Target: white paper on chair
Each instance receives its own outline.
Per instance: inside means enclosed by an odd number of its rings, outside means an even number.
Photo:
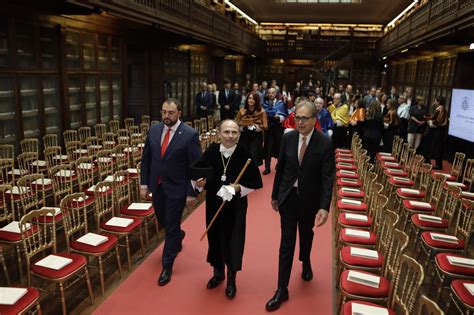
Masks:
[[[465,184],[457,182],[451,181],[446,181],[445,183],[450,186],[463,187],[465,186]]]
[[[385,162],[385,165],[388,166],[399,166],[399,164],[395,162]]]
[[[379,152],[379,155],[382,156],[391,156],[391,153],[387,152]]]
[[[431,204],[427,202],[413,201],[412,200],[408,202],[411,204],[409,205],[413,206],[429,209],[433,208],[432,207]]]
[[[418,216],[419,220],[431,222],[441,223],[442,222],[442,218],[435,216],[420,214],[418,214]]]
[[[106,192],[108,188],[107,186],[101,186],[103,187],[99,188],[99,192]],[[96,191],[95,190],[96,185],[95,185],[91,186],[91,187],[87,189],[87,191],[92,192]]]
[[[41,210],[50,209],[54,210],[54,217],[55,216],[59,214],[60,212],[61,214],[61,209],[58,207],[42,207]],[[52,215],[49,213],[48,212],[47,216],[53,216],[53,215]]]
[[[343,178],[342,179],[341,178],[342,182],[353,183],[357,183],[357,180],[353,179]]]
[[[370,238],[370,232],[367,231],[354,229],[346,228],[345,230],[345,234],[348,236],[353,236],[363,238]]]
[[[379,257],[378,252],[374,250],[371,250],[362,248],[354,247],[350,247],[350,255],[353,256],[361,257],[371,259],[377,260]]]
[[[138,169],[136,168],[128,168],[127,170],[129,173],[138,174]]]
[[[391,160],[395,158],[391,156],[390,156],[381,156],[381,159],[384,160]]]
[[[112,175],[108,175],[104,180],[104,181],[109,182],[113,182],[113,176]]]
[[[128,210],[149,210],[152,206],[152,204],[150,203],[132,203],[128,206]]]
[[[110,226],[123,227],[127,227],[134,222],[134,220],[129,218],[125,218],[113,217],[104,224]]]
[[[472,283],[463,283],[464,287],[467,289],[470,294],[474,296],[474,284]]]
[[[81,154],[86,154],[89,152],[85,149],[78,149],[74,151],[74,153]]]
[[[438,172],[434,172],[435,177],[436,176],[439,175],[448,177],[452,176],[450,174]]]
[[[77,243],[78,242],[93,246],[97,246],[101,244],[106,242],[109,238],[105,236],[88,232],[90,233],[88,233],[77,239]]]
[[[82,163],[78,165],[77,168],[82,169],[93,169],[93,164],[91,163]]]
[[[0,229],[2,231],[14,233],[20,233],[19,221],[13,221],[8,224]],[[31,224],[27,222],[26,227],[27,230],[31,228]]]
[[[403,193],[418,194],[420,193],[420,191],[415,189],[403,188],[401,188],[401,192]]]
[[[43,267],[55,270],[59,270],[66,266],[67,265],[73,262],[73,260],[69,258],[59,256],[55,255],[49,255],[34,264],[37,266]]]
[[[55,174],[55,176],[64,177],[70,177],[74,175],[74,172],[70,170],[61,170]]]
[[[353,159],[350,157],[340,157],[339,160],[341,161],[352,162]]]
[[[474,197],[474,192],[468,192],[464,191],[460,193],[462,194],[460,195],[467,197]]]
[[[354,175],[357,174],[353,171],[344,170],[340,170],[341,175],[342,174],[350,175]]]
[[[31,163],[33,166],[44,167],[46,166],[46,161],[42,160],[39,160],[35,161]]]
[[[133,152],[137,150],[136,148],[132,147],[128,147],[124,149],[123,152]]]
[[[362,215],[349,213],[345,213],[346,220],[347,219],[349,219],[359,221],[368,222],[368,217],[366,215]]]
[[[404,171],[400,169],[388,169],[389,172],[396,173],[403,173]]]
[[[349,188],[343,187],[342,190],[342,192],[355,193],[359,193],[362,192],[358,189],[353,188]]]
[[[50,185],[52,184],[52,180],[47,178],[41,178],[43,179],[39,179],[32,182],[33,185],[45,186]]]
[[[350,315],[388,315],[389,313],[387,309],[382,307],[378,307],[362,304],[356,303],[352,303],[352,314]]]
[[[451,256],[447,256],[447,259],[451,265],[455,265],[470,268],[474,268],[474,259],[470,259],[466,258]]]
[[[399,177],[394,177],[393,176],[394,180],[406,182],[410,182],[410,179],[409,178]]]
[[[348,199],[343,198],[342,200],[341,198],[341,200],[343,204],[356,205],[360,206],[362,203],[362,202],[358,200]]]
[[[380,281],[380,277],[363,273],[352,270],[348,272],[347,280],[356,283],[376,288],[379,288]]]
[[[10,171],[6,174],[10,175],[14,174],[15,175],[22,175],[26,173],[26,171],[23,171],[19,169],[13,169],[13,171]]]
[[[435,233],[431,232],[430,235],[433,240],[447,242],[447,243],[451,243],[458,244],[458,238],[454,236],[443,234]]]
[[[0,288],[0,304],[5,305],[13,305],[21,299],[27,293],[27,289],[25,288],[2,287],[1,287]]]
[[[7,190],[6,193],[14,194],[18,194],[23,193],[30,191],[30,188],[28,187],[22,186],[20,189],[20,186],[13,186],[11,190]]]
[[[59,160],[67,160],[68,158],[68,156],[66,155],[58,155],[54,156],[54,159]]]
[[[354,165],[350,163],[339,162],[338,165],[341,166],[349,166],[349,167]]]
[[[112,161],[112,159],[108,157],[100,157],[96,160],[99,162],[104,163],[108,163]]]
[[[138,145],[136,146],[140,147],[144,147],[145,145],[145,143],[138,143]]]

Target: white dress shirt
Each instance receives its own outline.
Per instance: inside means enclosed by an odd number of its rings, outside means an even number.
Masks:
[[[400,105],[397,110],[397,116],[398,114],[399,118],[403,118],[408,120],[410,119],[410,115],[409,112],[410,106],[406,103],[404,103]]]

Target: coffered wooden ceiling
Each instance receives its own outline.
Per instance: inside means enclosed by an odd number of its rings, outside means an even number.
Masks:
[[[358,3],[279,3],[282,1],[270,0],[231,0],[231,2],[241,9],[251,17],[259,22],[317,23],[372,24],[387,24],[410,4],[414,0],[362,0]]]

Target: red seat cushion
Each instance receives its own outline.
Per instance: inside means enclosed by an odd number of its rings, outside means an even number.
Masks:
[[[338,148],[334,151],[337,153],[349,153],[353,154],[352,153],[350,149],[346,149]]]
[[[465,267],[457,265],[453,265],[448,261],[447,257],[450,256],[458,257],[463,258],[467,258],[467,257],[460,255],[445,253],[440,253],[435,256],[435,260],[438,267],[445,272],[469,277],[474,277],[474,268]]]
[[[390,176],[404,177],[408,177],[409,173],[400,169],[389,169],[391,168],[384,170],[385,175]]]
[[[429,231],[425,231],[421,235],[423,242],[432,247],[438,248],[441,249],[458,250],[462,250],[464,247],[464,240],[460,240],[456,243],[447,242],[435,240],[432,239]]]
[[[367,211],[368,208],[366,203],[363,202],[362,201],[360,205],[356,205],[352,204],[343,203],[343,199],[339,199],[337,202],[337,207],[340,209],[348,210],[353,211],[360,211],[362,212]]]
[[[133,221],[129,226],[125,227],[112,226],[104,224],[108,221],[102,221],[100,225],[101,229],[111,232],[124,233],[129,233],[139,227],[142,222],[143,221],[139,218],[121,216],[119,217],[124,218],[128,218],[133,219],[134,223]]]
[[[70,242],[70,247],[74,249],[75,250],[87,253],[93,253],[95,254],[100,253],[104,253],[108,251],[116,245],[118,240],[117,236],[110,234],[101,233],[99,234],[108,237],[108,240],[103,243],[96,246],[89,245],[81,242],[75,241],[75,240]]]
[[[340,282],[340,288],[349,294],[354,295],[371,297],[378,298],[388,297],[390,286],[390,281],[383,277],[380,277],[379,289],[377,288],[357,283],[353,282],[347,280],[348,274],[350,270],[346,270],[341,273]],[[371,275],[375,275],[368,272],[358,271],[359,272]]]
[[[473,284],[474,284],[474,281],[470,280],[453,280],[451,284],[451,288],[454,293],[455,293],[464,304],[469,305],[472,309],[474,306],[474,295],[473,295],[468,291],[464,285],[464,283]]]
[[[72,259],[73,261],[69,264],[58,270],[53,269],[35,265],[35,263],[31,263],[31,271],[39,276],[52,279],[56,279],[65,277],[72,274],[80,268],[86,265],[87,261],[85,257],[81,255],[77,254],[69,253],[57,253],[53,255],[55,255]],[[35,262],[40,260],[43,258],[39,258]]]
[[[362,198],[365,196],[365,192],[361,190],[355,191],[345,191],[345,190],[342,186],[338,191],[337,193],[338,197],[343,197]],[[353,188],[350,190],[354,189],[358,190],[355,188]]]
[[[336,165],[336,169],[339,170],[353,170],[353,171],[357,170],[357,167],[353,164],[342,162],[344,163],[337,163]]]
[[[342,162],[345,163],[351,163],[351,164],[355,163],[355,160],[351,157],[339,156],[341,157],[336,157],[336,163]]]
[[[343,241],[347,244],[351,244],[370,245],[375,245],[376,243],[376,236],[373,232],[369,232],[370,236],[369,238],[359,237],[350,235],[346,235],[345,228],[343,228],[340,233],[340,237],[342,241]]]
[[[446,176],[446,180],[449,181],[455,181],[457,179],[456,176],[452,175],[448,173],[441,172],[437,170],[433,170],[431,174],[434,179],[435,175],[444,175]]]
[[[418,190],[416,190],[417,192],[412,191],[406,192],[407,191],[402,191],[403,188],[397,188],[396,192],[399,197],[406,198],[412,198],[417,199],[424,198],[426,195],[426,193],[422,191]]]
[[[15,303],[16,304],[10,305],[0,304],[0,314],[5,315],[15,315],[21,313],[22,313],[29,307],[37,301],[39,297],[39,291],[34,288],[30,287],[28,288],[27,289],[27,293]]]
[[[340,186],[354,187],[358,187],[362,186],[362,182],[361,181],[357,179],[345,178],[339,178],[337,181],[337,185]]]
[[[344,178],[359,179],[359,175],[356,172],[352,171],[346,171],[351,173],[348,173],[339,171],[336,172],[336,177],[339,178]]]
[[[338,222],[342,225],[346,226],[361,227],[370,227],[373,221],[374,220],[370,217],[369,216],[367,221],[366,221],[351,219],[346,218],[346,213],[340,213],[338,217]]]
[[[6,231],[0,231],[0,240],[8,242],[17,242],[21,241],[21,234],[19,233],[10,232]],[[32,225],[32,228],[27,231],[27,235],[31,235],[32,233],[36,233],[38,230],[38,226],[34,225]]]
[[[412,200],[403,200],[402,202],[404,207],[410,210],[427,212],[431,212],[435,211],[435,206],[432,204],[430,204],[430,208],[420,206],[411,204],[410,201]]]
[[[444,229],[448,228],[449,222],[450,221],[446,219],[442,219],[441,222],[436,222],[421,220],[419,218],[419,214],[413,214],[411,217],[413,224],[419,228],[424,229],[434,228],[439,229]]]
[[[355,256],[350,255],[350,250],[351,246],[344,246],[341,248],[340,257],[341,259],[345,264],[353,266],[366,267],[378,268],[383,266],[384,260],[384,256],[380,253],[379,252],[378,259],[373,259]]]
[[[149,210],[130,210],[128,209],[129,205],[125,205],[121,207],[120,213],[123,215],[133,216],[140,217],[145,217],[151,215],[153,212],[154,214],[154,209],[152,205]]]
[[[390,184],[394,185],[410,187],[414,185],[414,184],[413,180],[407,179],[409,180],[405,180],[396,176],[392,177],[390,177],[389,180]]]
[[[384,309],[386,309],[386,308],[378,304],[367,302],[363,301],[353,300],[348,302],[343,305],[343,315],[352,315],[352,305],[353,303],[362,304],[370,306],[377,307]],[[388,309],[388,315],[396,315],[398,314],[394,311],[390,309]]]
[[[54,219],[54,222],[57,222],[63,219],[63,215],[62,213],[58,213],[58,214],[53,217],[54,216],[46,216],[40,217],[40,218],[39,222],[44,223],[52,223]],[[36,220],[35,221],[36,223]]]

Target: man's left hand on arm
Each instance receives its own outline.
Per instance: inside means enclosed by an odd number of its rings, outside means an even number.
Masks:
[[[319,209],[316,215],[316,226],[318,227],[323,225],[327,221],[329,212],[328,211],[323,209]]]

